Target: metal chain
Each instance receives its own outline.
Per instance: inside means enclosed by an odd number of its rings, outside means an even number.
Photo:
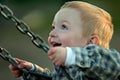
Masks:
[[[19,69],[21,70],[23,74],[22,75],[23,79],[21,80],[52,80],[52,78],[49,74],[48,76],[47,73],[44,73],[43,75],[43,73],[39,71],[40,72],[36,71],[30,71],[24,68],[21,68],[23,69]],[[0,47],[0,57],[4,60],[17,67],[18,69],[18,63],[16,61],[14,57],[12,57],[12,55],[4,48]],[[32,77],[31,78],[31,76],[32,76]]]
[[[21,20],[20,20],[14,16],[14,15],[11,9],[4,5],[1,5],[0,3],[0,11],[2,15],[3,15],[5,19],[8,19],[14,22],[16,26],[17,29],[23,34],[28,35],[31,39],[34,45],[35,44],[38,48],[42,48],[46,53],[49,49],[49,47],[40,36],[35,34],[32,32],[27,24]]]
[[[29,27],[26,23],[14,16],[14,15],[11,9],[9,8],[5,5],[0,4],[0,12],[4,17],[6,19],[13,21],[15,24],[17,29],[23,34],[28,35],[31,39],[34,45],[35,45],[39,48],[42,48],[46,53],[49,49],[49,47],[40,36],[35,34],[31,31]],[[60,68],[68,79],[69,80],[73,80],[71,77],[66,71],[64,67],[65,66],[60,66]]]

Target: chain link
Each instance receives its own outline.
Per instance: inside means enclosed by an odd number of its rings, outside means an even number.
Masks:
[[[23,34],[28,35],[31,39],[33,44],[37,46],[38,48],[42,48],[46,53],[49,49],[49,47],[40,36],[35,34],[32,32],[27,24],[21,20],[20,20],[14,16],[14,14],[11,9],[4,5],[0,4],[0,12],[3,16],[4,18],[12,21],[15,23],[17,29]]]
[[[33,44],[37,46],[38,48],[42,48],[46,53],[49,49],[49,47],[40,36],[35,34],[32,32],[27,24],[21,20],[20,20],[14,16],[14,15],[11,9],[4,5],[0,4],[0,12],[4,17],[4,18],[9,20],[9,19],[15,23],[17,29],[23,34],[28,35],[31,39]],[[65,66],[60,66],[60,68],[65,75],[68,79],[69,80],[73,80],[71,77],[66,71],[64,67]]]

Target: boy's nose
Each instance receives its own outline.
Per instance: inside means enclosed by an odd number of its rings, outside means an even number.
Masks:
[[[52,30],[49,34],[50,37],[56,37],[57,35],[58,34],[54,31],[56,30]]]

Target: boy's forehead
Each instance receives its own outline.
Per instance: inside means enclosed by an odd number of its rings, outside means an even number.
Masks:
[[[71,8],[63,8],[59,10],[56,14],[56,16],[61,15],[74,14],[79,12],[75,9]]]
[[[71,8],[63,8],[59,10],[56,14],[54,18],[53,25],[57,25],[55,26],[59,25],[58,26],[62,24],[66,24],[65,25],[67,24],[67,26],[70,25],[68,26],[79,28],[81,29],[83,25],[82,24],[80,12],[75,9]]]
[[[56,14],[54,18],[55,22],[57,20],[62,20],[60,19],[65,20],[70,20],[74,19],[72,20],[80,19],[80,12],[75,9],[71,8],[63,8],[59,10]]]

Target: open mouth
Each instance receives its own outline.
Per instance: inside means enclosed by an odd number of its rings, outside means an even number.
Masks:
[[[57,47],[63,45],[60,43],[53,42],[52,45],[53,47]]]

